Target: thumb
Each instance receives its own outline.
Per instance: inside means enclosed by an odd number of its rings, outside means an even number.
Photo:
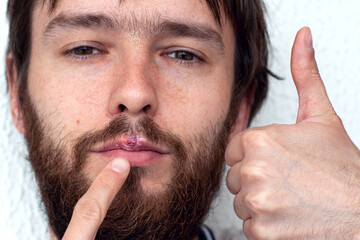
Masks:
[[[323,82],[319,73],[316,61],[314,55],[314,51],[311,32],[308,27],[304,27],[297,33],[292,51],[291,62],[291,71],[294,82],[296,86],[299,98],[299,106],[297,119],[297,123],[305,121],[325,122],[330,117],[336,115],[329,100]]]

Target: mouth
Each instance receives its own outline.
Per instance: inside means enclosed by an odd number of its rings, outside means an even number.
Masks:
[[[169,150],[167,147],[154,144],[147,140],[141,136],[134,135],[132,136],[128,136],[95,145],[91,150],[91,153],[99,156],[103,159],[109,161],[115,158],[121,157],[129,161],[129,162],[132,167],[136,167],[149,166],[159,161],[169,154]]]

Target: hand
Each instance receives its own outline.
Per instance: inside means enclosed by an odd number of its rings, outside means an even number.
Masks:
[[[293,77],[299,96],[299,107],[296,125],[274,125],[249,129],[236,135],[231,139],[226,151],[225,158],[231,168],[227,176],[227,185],[230,191],[235,194],[234,205],[236,214],[244,220],[243,229],[246,236],[251,239],[352,239],[359,235],[360,223],[360,156],[359,149],[352,143],[345,130],[340,119],[333,109],[327,95],[316,65],[312,44],[311,31],[307,28],[303,28],[297,33],[292,52],[291,68]]]
[[[127,160],[121,159],[115,159],[106,166],[95,179],[88,190],[80,199],[76,205],[69,225],[64,235],[63,240],[71,240],[75,239],[80,240],[86,240],[95,239],[95,237],[99,227],[104,219],[108,209],[112,201],[123,185],[130,171],[130,166]]]

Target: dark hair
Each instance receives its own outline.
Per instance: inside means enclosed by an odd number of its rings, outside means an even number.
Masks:
[[[254,93],[250,118],[251,120],[261,105],[266,95],[268,87],[268,76],[273,74],[267,69],[268,59],[268,38],[264,16],[264,5],[262,0],[206,0],[217,22],[221,25],[221,13],[224,12],[227,18],[231,20],[236,38],[235,67],[235,82],[233,92],[231,108],[237,111],[241,100],[250,93]],[[12,53],[15,66],[20,80],[17,84],[19,88],[19,101],[23,104],[23,92],[26,88],[31,45],[31,25],[33,9],[36,4],[44,4],[46,0],[9,0],[8,4],[7,13],[9,21],[9,34],[8,53]],[[56,8],[57,0],[49,0],[50,12]]]

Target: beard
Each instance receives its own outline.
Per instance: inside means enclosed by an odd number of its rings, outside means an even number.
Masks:
[[[95,239],[193,239],[197,237],[203,222],[219,187],[224,169],[224,154],[233,116],[229,113],[224,121],[190,138],[186,141],[176,135],[161,128],[150,117],[142,117],[134,124],[124,115],[113,120],[103,129],[85,133],[73,141],[66,140],[54,141],[51,137],[51,132],[44,121],[40,119],[29,97],[25,94],[23,105],[25,136],[28,147],[30,161],[34,171],[48,219],[49,225],[54,234],[58,239],[62,238],[70,222],[75,205],[88,189],[91,183],[84,172],[85,167],[91,147],[100,142],[111,140],[124,135],[135,134],[140,134],[153,143],[167,146],[170,150],[173,169],[168,169],[172,172],[170,181],[163,186],[164,190],[160,192],[149,193],[142,190],[139,182],[146,173],[142,167],[132,167],[126,181],[109,208],[107,214],[98,231]],[[66,149],[66,144],[71,144],[72,148],[71,154]]]

